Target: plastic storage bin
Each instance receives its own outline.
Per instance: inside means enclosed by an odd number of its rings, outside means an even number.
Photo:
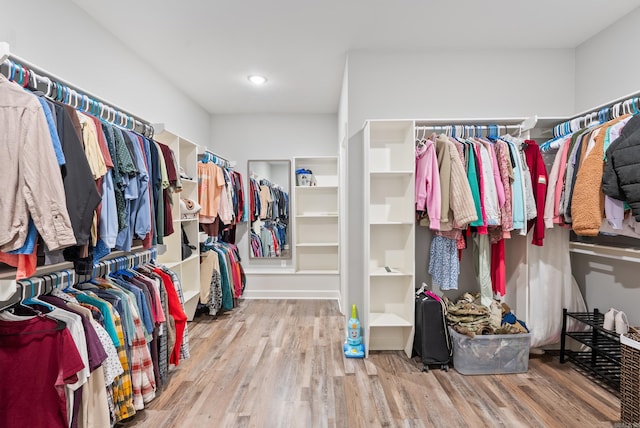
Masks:
[[[505,374],[524,373],[528,371],[529,354],[531,334],[493,335],[480,335],[473,338],[461,334],[449,327],[453,345],[453,366],[460,374],[468,375]]]

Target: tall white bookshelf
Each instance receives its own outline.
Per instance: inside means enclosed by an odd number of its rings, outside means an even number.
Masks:
[[[365,341],[366,351],[399,350],[403,350],[410,358],[413,344],[414,326],[415,217],[414,198],[415,172],[414,121],[369,121],[364,130],[364,190],[365,206],[364,219],[365,225],[364,242],[365,254],[364,307],[360,315],[364,317]]]
[[[187,198],[198,202],[197,164],[198,146],[191,142],[166,130],[159,134],[155,135],[154,140],[166,145],[172,149],[179,165],[190,179],[181,178],[182,191],[172,195],[172,213],[174,233],[164,238],[164,247],[160,246],[158,260],[176,273],[180,279],[185,301],[185,312],[189,321],[193,320],[199,300],[200,274],[200,263],[198,237],[198,217],[187,218],[180,208],[180,198]],[[184,228],[190,244],[196,247],[189,258],[182,260],[181,244],[182,240],[181,226]]]
[[[294,196],[296,273],[339,275],[340,248],[339,225],[339,168],[338,157],[294,157],[294,172],[299,169],[304,168],[312,171],[317,184],[313,186],[299,186],[294,178]]]

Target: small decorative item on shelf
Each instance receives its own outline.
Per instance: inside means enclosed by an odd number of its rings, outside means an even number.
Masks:
[[[181,166],[180,165],[179,172],[181,179],[192,180],[193,180],[193,177],[189,176],[186,172],[184,168]]]
[[[200,211],[201,207],[197,202],[191,199],[185,198],[180,198],[180,205],[181,211],[180,209],[182,219],[193,219],[197,218]]]
[[[308,169],[304,168],[296,169],[296,181],[298,186],[304,186],[308,187],[318,185],[312,171]]]

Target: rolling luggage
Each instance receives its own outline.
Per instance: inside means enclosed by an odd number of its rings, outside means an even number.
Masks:
[[[415,331],[413,349],[413,354],[419,356],[423,364],[423,371],[428,371],[430,365],[439,365],[442,370],[448,371],[449,365],[452,355],[452,345],[446,322],[446,307],[439,297],[432,293],[427,291],[426,293],[422,291],[416,294],[415,305]]]

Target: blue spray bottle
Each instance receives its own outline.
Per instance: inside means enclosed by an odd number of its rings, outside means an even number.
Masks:
[[[343,346],[345,357],[350,358],[364,358],[365,354],[365,350],[361,335],[361,325],[357,315],[356,305],[353,303],[351,317],[348,322],[347,331],[347,338]]]

